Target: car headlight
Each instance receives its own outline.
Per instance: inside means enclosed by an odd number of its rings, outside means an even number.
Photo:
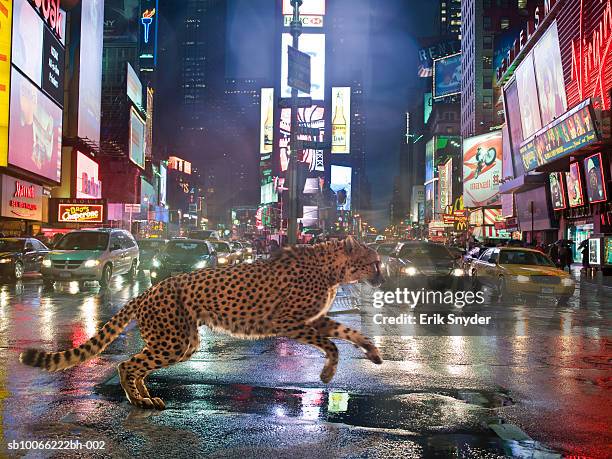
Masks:
[[[88,260],[84,262],[84,267],[87,268],[92,268],[97,266],[101,263],[100,262],[99,260]]]
[[[253,249],[252,248],[248,248],[246,249],[247,253],[251,254],[253,251]]]
[[[202,269],[207,267],[208,265],[207,261],[205,260],[201,260],[194,265],[194,269]]]
[[[407,267],[402,268],[402,272],[407,275],[410,276],[414,276],[417,274],[417,270],[415,267],[411,266]]]
[[[465,271],[463,269],[459,268],[454,268],[452,272],[452,276],[459,277],[460,277],[465,275]]]
[[[162,265],[161,264],[160,262],[157,258],[153,258],[152,261],[152,266],[158,268]]]
[[[219,257],[218,260],[218,264],[226,264],[228,263],[228,259],[225,257]]]
[[[570,278],[563,278],[561,282],[563,286],[568,287],[573,287],[575,284],[574,280]]]
[[[150,274],[152,278],[156,278],[157,276],[157,272],[153,271],[152,270]]]
[[[42,262],[42,266],[46,268],[51,268],[52,266],[52,262],[49,258],[45,258]]]
[[[0,264],[4,264],[9,263],[12,261],[10,258],[3,258],[1,259],[0,260]]]
[[[517,275],[516,278],[517,282],[521,283],[525,283],[530,281],[530,278],[527,276],[521,275]]]

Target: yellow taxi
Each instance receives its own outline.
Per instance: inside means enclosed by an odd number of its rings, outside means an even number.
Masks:
[[[487,248],[479,257],[471,263],[470,272],[473,281],[473,285],[477,286],[481,284],[492,288],[501,296],[507,294],[548,295],[557,297],[561,301],[566,301],[573,295],[575,288],[575,282],[568,273],[557,268],[550,258],[537,250],[513,247]]]

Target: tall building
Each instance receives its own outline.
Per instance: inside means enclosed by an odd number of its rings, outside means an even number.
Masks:
[[[444,37],[452,37],[460,39],[461,35],[462,0],[440,0],[440,35]]]

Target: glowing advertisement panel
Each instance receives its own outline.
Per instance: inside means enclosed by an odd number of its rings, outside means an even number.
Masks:
[[[76,198],[95,199],[99,199],[103,196],[101,194],[102,186],[99,177],[99,164],[81,152],[77,152],[76,173]]]
[[[143,91],[142,86],[140,79],[131,65],[127,62],[127,96],[131,99],[133,103],[140,107],[144,106],[143,105],[143,100],[142,95]]]
[[[556,20],[541,38],[536,45],[533,52],[538,91],[541,119],[543,125],[546,125],[567,111],[567,103],[557,26]]]
[[[532,55],[530,53],[519,66],[516,71],[516,78],[522,127],[523,138],[528,138],[537,131],[542,128],[536,83],[535,73],[533,65]]]
[[[80,60],[78,126],[78,136],[96,142],[100,141],[102,55],[104,15],[104,2],[100,0],[90,0],[81,3],[81,27]]]
[[[330,188],[336,193],[337,203],[337,210],[351,211],[351,195],[352,173],[352,168],[343,166],[331,165],[331,179]]]
[[[134,108],[132,108],[130,114],[130,127],[129,132],[130,136],[129,149],[129,157],[131,161],[138,166],[144,169],[145,167],[145,123],[138,114]]]
[[[439,196],[438,200],[439,204],[439,209],[441,212],[445,212],[447,206],[452,204],[452,159],[450,159],[444,164],[438,167],[439,182],[438,189]]]
[[[40,87],[42,74],[43,60],[43,40],[44,24],[42,19],[27,0],[14,0],[13,21],[12,63]]]
[[[7,166],[8,144],[9,107],[10,97],[11,50],[11,33],[12,11],[12,1],[4,2],[4,9],[0,11],[0,166]]]
[[[463,162],[464,206],[468,208],[495,205],[500,205],[499,191],[502,168],[502,130],[464,139],[463,146]]]
[[[607,201],[607,196],[604,172],[601,153],[597,153],[583,160],[584,168],[586,176],[586,187],[588,199],[590,204]]]
[[[167,201],[167,167],[165,163],[161,161],[159,168],[159,204],[162,206],[166,205]]]
[[[434,60],[433,65],[433,98],[435,99],[462,93],[461,92],[461,53],[457,53],[457,54]]]
[[[12,69],[11,109],[9,139],[9,147],[8,162],[13,165],[59,183],[61,176],[62,110],[18,71],[18,70]]]
[[[580,165],[578,162],[570,163],[570,168],[569,172],[566,172],[567,187],[569,206],[573,208],[583,206],[585,202],[584,199],[584,195],[582,185],[582,181],[580,169]]]
[[[58,206],[58,222],[71,223],[102,223],[104,220],[104,206],[101,204],[82,204],[78,203],[72,204],[59,203]]]
[[[305,109],[303,108],[298,109],[298,121],[307,125],[308,127],[320,129],[318,139],[314,139],[304,135],[299,135],[297,140],[314,140],[323,141],[325,133],[324,107],[315,105]],[[291,126],[291,109],[285,108],[281,110],[280,123],[279,149],[280,161],[280,168],[283,173],[288,169],[289,161],[289,153]],[[315,150],[307,149],[301,151],[300,162],[307,163],[310,171],[324,172],[324,158],[322,150]]]
[[[332,142],[331,153],[346,154],[350,153],[351,119],[351,87],[339,87],[337,88],[332,88]]]
[[[310,95],[312,99],[322,101],[325,97],[325,34],[301,34],[299,41],[299,50],[311,56],[311,90],[310,94],[299,92],[298,96],[303,97]],[[288,85],[288,48],[292,41],[292,36],[288,33],[282,34],[281,83],[281,97],[286,98],[291,97],[291,89]]]
[[[274,88],[261,88],[261,107],[260,130],[260,154],[272,153],[273,149],[274,114]]]
[[[563,174],[560,172],[554,172],[549,175],[549,179],[550,185],[552,206],[554,210],[562,210],[566,208],[567,204]]]

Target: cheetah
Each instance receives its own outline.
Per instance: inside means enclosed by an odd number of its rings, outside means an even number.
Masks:
[[[363,349],[367,358],[375,364],[382,364],[379,351],[368,337],[329,318],[327,314],[335,298],[339,285],[361,281],[366,281],[376,287],[383,283],[379,257],[376,252],[349,236],[344,241],[331,241],[313,245],[285,248],[271,259],[219,268],[203,269],[169,278],[153,286],[127,303],[97,334],[78,347],[61,352],[46,352],[28,348],[19,357],[23,364],[51,371],[60,371],[91,359],[101,353],[127,326],[132,320],[137,320],[145,346],[140,352],[118,365],[119,379],[129,402],[136,407],[164,409],[166,404],[159,398],[151,396],[145,384],[145,379],[152,371],[188,360],[200,345],[199,329],[202,325],[240,338],[253,339],[284,337],[316,347],[325,354],[326,360],[319,379],[328,384],[335,374],[339,358],[338,349],[330,338],[346,340]]]

